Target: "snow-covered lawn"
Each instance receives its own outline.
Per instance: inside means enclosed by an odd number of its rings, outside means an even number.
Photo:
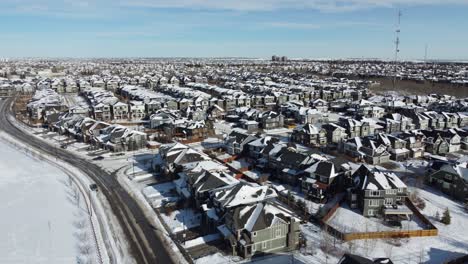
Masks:
[[[227,256],[222,254],[218,252],[219,253],[217,253],[200,258],[196,259],[195,262],[197,264],[217,264],[234,263],[233,258],[232,256]],[[239,258],[237,258],[235,259],[239,261]]]
[[[373,232],[391,231],[412,230],[421,230],[425,228],[425,226],[418,218],[414,217],[412,221],[401,221],[402,227],[392,227],[384,224],[382,219],[374,217],[364,217],[361,212],[357,209],[351,209],[345,204],[340,206],[329,220],[328,223],[331,226],[345,233]]]
[[[163,201],[176,201],[180,199],[175,189],[175,184],[172,182],[167,182],[169,183],[165,183],[153,185],[143,188],[142,192],[146,198],[154,208],[158,208],[162,205]]]
[[[201,237],[196,238],[185,242],[183,246],[186,248],[189,248],[204,244],[209,242],[214,241],[221,238],[221,234],[217,233],[213,234],[212,234]]]
[[[302,256],[310,261],[306,263],[325,263],[325,254],[320,248],[327,241],[332,247],[336,241],[336,250],[341,254],[345,252],[349,252],[370,258],[385,257],[390,257],[394,263],[411,264],[415,263],[438,264],[468,253],[468,238],[466,228],[468,221],[468,216],[461,203],[456,202],[448,198],[444,195],[433,190],[418,190],[420,195],[426,202],[426,208],[421,212],[439,229],[439,235],[434,237],[416,237],[408,239],[392,239],[357,240],[341,243],[325,234],[317,227],[311,224],[302,225],[301,230],[305,236],[308,242],[308,251],[313,253],[309,256]],[[449,208],[452,218],[452,224],[446,225],[434,220],[434,216],[438,210],[441,216],[445,208]],[[333,256],[329,254],[329,263],[336,263],[340,256]],[[347,225],[353,222],[352,218],[346,219],[340,223]],[[357,222],[353,225],[359,225]]]
[[[176,210],[172,212],[168,215],[161,213],[161,215],[164,221],[169,227],[172,233],[176,233],[199,226],[201,221],[201,215],[193,210],[191,209],[179,209],[181,210]]]
[[[79,193],[74,191],[65,174],[60,170],[41,160],[33,158],[19,151],[0,141],[0,193],[2,217],[0,219],[0,233],[2,237],[0,241],[0,263],[76,263],[78,257],[85,251],[89,250],[88,257],[95,261],[95,254],[88,220],[83,198]]]

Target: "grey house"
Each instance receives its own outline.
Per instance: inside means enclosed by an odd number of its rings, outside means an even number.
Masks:
[[[305,193],[306,197],[316,200],[321,201],[328,196],[332,195],[334,191],[336,191],[342,179],[343,173],[337,168],[333,162],[329,161],[319,161],[314,164],[305,170],[305,175],[302,180],[302,184],[301,185],[303,193]]]
[[[228,136],[225,140],[225,145],[227,149],[227,152],[232,155],[236,155],[242,153],[244,150],[244,148],[247,149],[247,145],[248,143],[257,139],[256,137],[242,132],[240,131],[233,130]]]
[[[267,186],[261,186],[244,183],[239,184],[213,190],[211,193],[211,199],[209,203],[202,206],[202,208],[205,213],[202,219],[203,226],[215,226],[222,236],[229,249],[231,250],[233,255],[239,255],[245,258],[249,258],[257,254],[295,250],[299,242],[299,219],[295,217],[293,213],[281,205],[275,202],[276,193]]]
[[[440,169],[430,174],[427,178],[427,182],[436,188],[453,197],[464,202],[468,199],[468,169],[466,161],[465,163],[459,164],[458,165],[446,164],[440,167]]]
[[[351,208],[360,208],[365,217],[382,215],[386,217],[397,216],[410,216],[412,213],[404,204],[405,199],[408,195],[407,186],[393,173],[385,171],[382,171],[374,167],[369,167],[365,165],[361,165],[357,171],[352,175],[353,187],[352,191],[348,193],[348,198]]]

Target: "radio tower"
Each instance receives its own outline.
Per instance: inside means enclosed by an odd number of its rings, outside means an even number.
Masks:
[[[397,77],[397,69],[398,57],[398,53],[400,52],[399,48],[400,42],[400,24],[402,13],[400,9],[398,10],[397,19],[397,24],[395,32],[396,34],[395,45],[394,64],[394,72],[393,89],[395,90],[396,81]]]

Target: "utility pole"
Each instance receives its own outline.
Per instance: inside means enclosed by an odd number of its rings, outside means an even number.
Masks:
[[[393,86],[393,90],[395,90],[397,75],[398,54],[400,52],[399,48],[400,42],[400,25],[402,13],[400,9],[398,10],[397,19],[397,23],[395,32],[396,34],[395,44],[394,59],[394,73]]]

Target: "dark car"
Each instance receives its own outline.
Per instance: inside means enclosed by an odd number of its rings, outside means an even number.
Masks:
[[[103,156],[100,156],[93,158],[93,160],[98,161],[98,160],[102,160],[105,158]]]

